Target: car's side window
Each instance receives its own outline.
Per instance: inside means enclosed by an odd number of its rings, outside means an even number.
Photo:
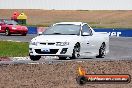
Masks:
[[[1,19],[0,21],[0,25],[2,23]]]
[[[90,35],[93,35],[92,31],[89,27],[89,31]]]
[[[82,26],[82,33],[84,33],[85,32],[90,34],[91,35],[92,35],[92,31],[91,30],[87,24],[86,24]]]

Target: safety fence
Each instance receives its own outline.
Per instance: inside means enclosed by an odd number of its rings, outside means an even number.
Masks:
[[[132,28],[95,28],[93,29],[97,32],[102,32],[109,33],[109,36],[113,36],[122,37],[132,37]],[[38,34],[40,32],[44,32],[46,28],[44,27],[28,27],[28,34]]]
[[[132,37],[132,28],[113,28],[115,29],[111,28],[95,28],[94,30],[97,32],[105,32],[109,33],[109,36],[113,36],[122,37]]]

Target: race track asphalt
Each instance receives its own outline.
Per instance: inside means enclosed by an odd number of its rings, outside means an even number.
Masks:
[[[73,59],[78,61],[93,60],[132,60],[132,38],[128,37],[110,37],[110,51],[108,55],[107,55],[103,58],[91,58],[87,59],[89,58],[81,59]],[[29,34],[26,36],[17,35],[5,36],[4,34],[0,34],[0,40],[12,41],[25,42],[30,42],[30,40],[36,36],[38,35],[35,34]],[[58,60],[58,58],[56,57],[42,57],[39,61],[35,62],[36,63],[42,63],[48,61],[48,63],[53,61],[53,62],[57,62],[58,63],[64,61],[64,62],[67,61],[72,61],[70,60]],[[18,61],[16,57],[15,61],[13,58],[13,62],[9,62],[5,61],[7,62],[4,61],[5,64],[6,63],[35,63],[29,59],[29,57],[27,57],[27,60],[23,59],[25,60],[19,59]],[[1,63],[3,63],[3,62],[0,62]]]

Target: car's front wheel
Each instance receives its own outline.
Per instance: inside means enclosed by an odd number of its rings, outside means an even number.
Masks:
[[[30,54],[30,59],[34,61],[38,61],[41,57],[42,56],[31,56]]]
[[[8,28],[6,28],[5,33],[6,36],[9,36],[10,34],[10,32]]]
[[[75,59],[79,57],[80,55],[80,44],[78,43],[76,43],[73,50],[72,57],[69,58],[71,59]]]
[[[99,55],[96,57],[101,58],[104,56],[105,56],[106,47],[105,43],[102,43],[102,44],[99,50]]]

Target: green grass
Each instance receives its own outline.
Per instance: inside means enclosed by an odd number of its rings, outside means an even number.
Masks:
[[[0,41],[0,57],[11,57],[24,56],[28,56],[28,43],[18,42],[14,42],[4,41]]]

